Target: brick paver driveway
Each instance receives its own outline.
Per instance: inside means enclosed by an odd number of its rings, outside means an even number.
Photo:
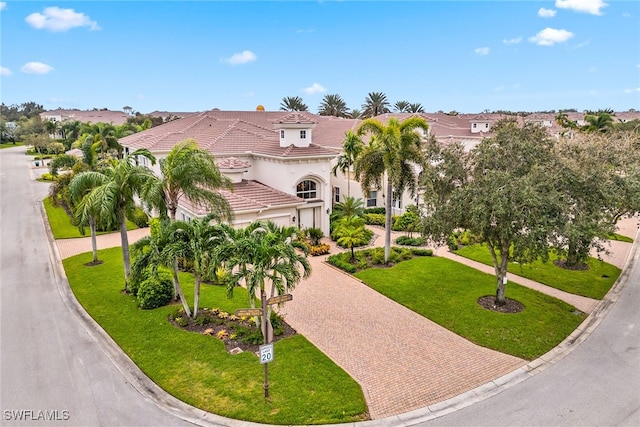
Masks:
[[[325,257],[310,258],[313,270],[311,277],[300,283],[293,292],[294,298],[283,310],[289,323],[352,376],[361,386],[368,404],[371,417],[375,419],[403,413],[430,405],[467,391],[508,373],[528,363],[521,359],[478,346],[460,337],[378,293],[355,279],[322,262]]]

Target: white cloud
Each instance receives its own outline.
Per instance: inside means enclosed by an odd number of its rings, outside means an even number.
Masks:
[[[485,56],[489,54],[490,50],[490,48],[488,47],[479,47],[481,48],[477,48],[473,51],[478,55],[481,56]]]
[[[640,92],[640,87],[636,87],[638,88],[626,89],[623,91],[626,93]]]
[[[545,18],[552,18],[556,15],[557,11],[552,9],[540,8],[538,11],[538,16]]]
[[[239,53],[235,53],[230,58],[224,58],[220,61],[228,63],[232,65],[237,65],[244,64],[256,61],[257,57],[254,53],[248,50],[246,50]]]
[[[569,9],[578,12],[587,13],[598,16],[602,15],[601,9],[609,5],[602,0],[556,0],[555,5],[557,8],[564,9]]]
[[[297,34],[312,33],[316,31],[313,29],[300,29],[296,30],[296,32]]]
[[[633,15],[629,14],[631,13],[626,12],[622,13],[622,16],[625,18],[629,18]]]
[[[12,74],[11,70],[9,68],[3,67],[0,66],[0,76],[8,76]]]
[[[0,11],[5,10],[7,6],[7,3],[5,2],[0,2]]]
[[[565,42],[574,36],[574,34],[566,30],[562,29],[555,29],[547,27],[539,32],[534,36],[529,38],[529,41],[537,44],[543,46],[551,46],[557,43],[561,43]]]
[[[503,43],[507,45],[518,44],[522,41],[522,37],[516,37],[518,38],[504,39],[503,38]]]
[[[326,92],[326,88],[319,84],[314,82],[311,86],[308,87],[303,89],[303,93],[304,92],[311,95]]]
[[[100,29],[96,21],[92,21],[89,17],[82,13],[75,12],[73,9],[62,9],[58,7],[45,7],[42,13],[32,13],[24,20],[33,27],[37,29],[45,29],[56,32],[63,32],[76,27],[88,27],[91,31]]]
[[[28,62],[21,67],[21,71],[25,73],[34,74],[46,74],[52,71],[54,69],[51,66],[40,62]]]
[[[507,88],[503,85],[499,85],[499,86],[494,87],[494,91],[503,91]]]

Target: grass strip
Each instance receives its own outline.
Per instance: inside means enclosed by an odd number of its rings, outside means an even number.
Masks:
[[[566,292],[595,299],[602,299],[610,289],[620,274],[621,269],[611,264],[590,257],[588,262],[589,270],[568,270],[557,266],[553,263],[558,257],[552,253],[548,262],[536,261],[530,264],[509,263],[508,268],[509,272],[535,281]],[[484,244],[466,246],[454,252],[459,255],[492,266],[492,259],[488,249]]]
[[[479,297],[495,294],[495,278],[472,268],[441,257],[424,257],[405,261],[390,268],[373,268],[359,272],[354,275],[377,291],[455,333],[479,345],[528,360],[535,359],[552,349],[571,333],[586,318],[585,314],[578,311],[573,307],[557,299],[511,282],[507,286],[506,293],[508,298],[517,300],[525,306],[521,313],[500,313],[485,309],[477,303]]]

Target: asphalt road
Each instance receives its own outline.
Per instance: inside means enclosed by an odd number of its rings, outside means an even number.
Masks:
[[[49,186],[30,180],[26,157],[23,148],[0,149],[0,424],[4,426],[20,425],[111,426],[172,426],[191,425],[174,416],[137,391],[126,378],[129,373],[119,371],[111,360],[113,356],[96,343],[94,331],[90,331],[65,302],[66,295],[60,291],[56,267],[52,262],[38,203],[45,197]]]

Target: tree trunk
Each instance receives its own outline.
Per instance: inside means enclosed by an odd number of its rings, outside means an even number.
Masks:
[[[174,258],[173,274],[174,290],[181,302],[183,306],[185,312],[188,317],[191,317],[191,313],[190,309],[183,292],[180,285],[178,273],[179,270],[178,265],[177,258]]]
[[[385,255],[385,264],[389,264],[390,257],[391,235],[391,231],[392,225],[391,221],[392,217],[391,209],[392,205],[392,190],[393,190],[391,181],[387,177],[387,192],[385,202],[386,215],[385,220],[385,247],[384,251]]]
[[[199,305],[200,289],[200,279],[199,275],[195,274],[194,275],[194,307],[193,316],[194,320],[197,317]]]
[[[97,248],[97,240],[96,221],[95,217],[91,216],[89,219],[89,223],[91,235],[91,239],[93,256],[93,263],[96,264],[99,260],[98,261]]]
[[[495,250],[495,246],[491,242],[487,242],[487,246],[488,246],[492,256],[497,282],[495,305],[502,306],[506,304],[506,285],[507,269],[509,258],[509,251],[510,245],[506,244],[506,250],[504,244],[501,245],[499,257]]]
[[[123,210],[120,214],[120,229],[123,260],[125,279],[125,291],[128,292],[129,290],[128,284],[131,271],[130,262],[130,256],[128,239],[126,219],[125,215]]]

